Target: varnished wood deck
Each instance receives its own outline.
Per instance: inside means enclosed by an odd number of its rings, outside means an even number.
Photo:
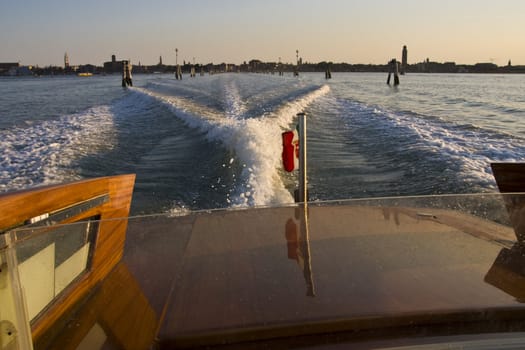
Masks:
[[[302,241],[301,222],[302,212],[296,208],[279,208],[199,213],[177,218],[161,217],[139,218],[130,220],[123,264],[127,267],[156,316],[158,345],[162,348],[204,346],[260,340],[290,339],[306,335],[434,325],[461,328],[477,322],[494,325],[495,320],[506,322],[523,316],[523,306],[506,288],[500,272],[508,270],[505,264],[493,266],[501,253],[510,249],[515,238],[511,228],[452,211],[402,208],[345,206],[309,207],[309,242]],[[296,225],[295,235],[289,232],[291,219]],[[310,262],[305,261],[305,249],[309,250]],[[309,293],[309,282],[313,285],[315,296]],[[130,305],[129,317],[136,313]]]
[[[186,250],[179,264],[174,290],[169,299],[166,317],[160,328],[159,339],[166,345],[189,346],[298,335],[340,330],[345,327],[358,329],[385,326],[379,319],[399,324],[408,324],[427,315],[449,315],[459,311],[498,308],[521,307],[512,296],[485,282],[484,278],[504,246],[486,239],[489,235],[510,240],[514,238],[512,230],[495,224],[481,224],[474,217],[435,210],[435,218],[427,219],[418,216],[414,209],[343,207],[310,207],[309,240],[311,276],[305,274],[305,262],[289,258],[285,229],[288,220],[295,217],[295,208],[266,209],[201,216],[196,218]],[[309,277],[313,283],[316,296],[308,296]],[[462,223],[460,229],[446,224],[455,220]],[[295,246],[300,250],[304,245],[299,241]]]
[[[94,329],[102,329],[105,348],[143,349],[146,344],[156,344],[161,348],[231,345],[247,346],[248,342],[279,341],[324,334],[358,334],[375,330],[378,336],[408,328],[429,330],[439,328],[456,331],[467,329],[471,332],[493,331],[510,324],[514,330],[525,330],[522,284],[524,279],[518,268],[522,251],[512,228],[452,210],[413,208],[409,206],[311,205],[305,213],[302,207],[262,208],[245,210],[196,213],[181,217],[154,216],[122,220],[128,227],[123,259],[66,318],[55,324],[66,326],[41,336],[36,348],[75,348]]]

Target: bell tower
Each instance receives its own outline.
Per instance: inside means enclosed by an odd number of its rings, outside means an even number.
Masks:
[[[69,62],[69,58],[67,52],[64,55],[64,67],[66,70],[69,69],[70,65]]]

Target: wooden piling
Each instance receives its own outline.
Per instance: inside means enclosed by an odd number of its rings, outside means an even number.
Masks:
[[[296,67],[294,69],[294,74],[292,75],[296,76],[299,76],[299,58],[298,54],[299,52],[300,51],[296,50]]]
[[[388,74],[387,80],[387,84],[390,85],[391,76],[393,73],[394,77],[394,86],[395,86],[399,85],[400,81],[399,80],[399,64],[395,58],[393,58],[388,64],[389,71]]]
[[[330,66],[328,65],[325,72],[325,79],[330,79],[332,78],[331,73]]]
[[[399,85],[400,81],[399,80],[399,64],[394,58],[393,62],[394,70],[394,86],[395,86]]]
[[[196,72],[195,57],[193,57],[193,64],[190,69],[190,77],[196,77]]]
[[[180,65],[178,63],[178,48],[175,49],[176,55],[176,67],[175,76],[176,80],[182,80],[182,73]]]
[[[299,133],[299,181],[298,202],[302,203],[302,202],[306,203],[308,201],[307,182],[307,150],[306,121],[306,117],[304,113],[297,114],[298,119]]]
[[[122,62],[123,69],[122,76],[122,87],[133,86],[132,81],[131,73],[132,67],[130,61],[126,60],[125,60],[123,61]]]

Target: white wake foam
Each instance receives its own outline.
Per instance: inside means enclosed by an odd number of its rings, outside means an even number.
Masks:
[[[136,88],[134,90],[150,96],[160,101],[170,108],[178,118],[182,119],[191,127],[198,128],[206,133],[208,140],[213,141],[219,141],[235,153],[236,157],[230,160],[230,164],[237,162],[235,165],[242,167],[241,176],[229,200],[233,206],[260,206],[275,205],[293,202],[293,198],[285,187],[279,174],[281,167],[281,134],[283,130],[289,128],[297,113],[301,112],[316,99],[330,91],[329,87],[325,85],[317,89],[283,105],[275,110],[264,114],[257,118],[244,119],[231,116],[237,113],[243,113],[244,107],[238,103],[240,97],[230,90],[231,108],[226,116],[214,110],[195,104],[188,100],[177,97],[161,95],[148,90]]]
[[[26,128],[19,127],[13,129],[0,131],[0,147],[3,151],[0,155],[0,191],[21,189],[37,185],[42,185],[59,183],[80,178],[72,167],[72,162],[80,157],[97,152],[104,147],[109,147],[113,142],[107,142],[107,138],[114,134],[113,116],[108,106],[98,106],[81,113],[33,124]]]
[[[506,137],[499,134],[478,128],[451,124],[443,124],[437,121],[402,114],[386,113],[375,109],[374,113],[385,115],[395,124],[409,129],[416,136],[423,141],[428,150],[437,154],[442,158],[452,160],[455,164],[459,164],[461,169],[460,176],[467,182],[477,183],[486,188],[495,188],[495,183],[490,166],[490,162],[510,162],[520,160],[525,152],[525,143],[521,140],[510,136]]]
[[[243,115],[246,111],[246,106],[241,97],[239,91],[239,89],[235,81],[232,80],[227,83],[225,87],[225,91],[224,95],[225,95],[224,101],[226,105],[225,111],[228,117],[233,118],[238,118]]]

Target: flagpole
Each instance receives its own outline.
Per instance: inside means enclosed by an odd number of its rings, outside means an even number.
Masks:
[[[299,191],[298,202],[302,204],[302,211],[300,227],[301,231],[301,249],[304,259],[303,273],[307,284],[307,291],[306,295],[313,297],[315,296],[315,288],[313,278],[311,261],[309,232],[308,211],[307,169],[307,148],[306,125],[306,115],[302,113],[297,114],[298,119],[299,137]]]
[[[299,203],[304,202],[305,204],[308,200],[307,181],[307,160],[306,127],[306,117],[304,113],[297,113],[299,130],[299,190],[298,201]]]

